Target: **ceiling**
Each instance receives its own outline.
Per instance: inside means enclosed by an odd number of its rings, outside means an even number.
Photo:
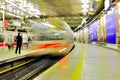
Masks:
[[[44,14],[42,15],[53,16],[64,16],[79,15],[84,15],[81,13],[81,9],[82,9],[80,5],[83,4],[79,1],[81,0],[28,0],[34,3],[39,4],[39,7],[40,11]]]
[[[99,11],[101,6],[103,6],[103,4],[104,0],[27,0],[27,1],[32,3],[36,6],[37,6],[40,12],[39,16],[40,16],[41,19],[48,18],[56,18],[56,17],[61,19],[67,22],[70,26],[72,30],[73,30],[79,26],[83,20],[83,18],[87,18],[85,19],[90,20],[96,13],[97,12]],[[89,11],[86,14],[82,11],[84,7],[82,7],[83,3],[84,2],[85,2],[89,5],[87,9]],[[10,18],[12,17],[9,16],[5,16]],[[14,0],[10,0],[12,1]]]
[[[102,5],[104,1],[105,0],[28,0],[30,1],[40,6],[39,7],[39,8],[41,16],[39,17],[44,18],[50,18],[48,17],[52,18],[51,17],[55,18],[56,17],[60,18],[68,23],[73,30],[78,27],[81,23],[84,17],[89,18],[92,16],[90,15],[94,15],[97,10],[98,10],[100,6],[104,6]],[[82,9],[83,2],[81,1],[88,1],[89,8],[88,8],[89,10],[87,11],[89,11],[85,16],[84,13],[82,12],[83,8]],[[94,10],[90,11],[90,9],[91,8]],[[93,14],[88,14],[91,13]]]

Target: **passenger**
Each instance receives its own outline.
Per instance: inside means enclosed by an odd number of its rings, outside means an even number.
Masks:
[[[12,42],[12,37],[11,34],[8,38],[8,48],[10,52],[11,48],[13,49],[13,44],[12,46],[13,40]]]
[[[28,49],[31,44],[31,40],[32,41],[29,35],[28,39],[28,43],[27,47]]]
[[[21,50],[22,42],[22,36],[21,38],[20,34],[19,32],[17,38],[16,36],[17,42],[15,53],[17,54],[17,51],[19,47],[19,54],[21,54]]]

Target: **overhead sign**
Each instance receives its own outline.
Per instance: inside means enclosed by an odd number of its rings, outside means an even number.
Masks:
[[[4,26],[5,28],[8,27],[8,20],[5,20],[4,22]]]
[[[21,22],[17,20],[12,20],[12,26],[21,27]]]

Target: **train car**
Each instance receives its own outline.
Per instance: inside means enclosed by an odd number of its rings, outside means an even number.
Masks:
[[[11,42],[12,47],[15,47],[16,45],[16,37],[18,34],[18,32],[12,31],[6,31],[1,33],[0,34],[0,49],[2,49],[8,47],[9,39]],[[28,41],[28,37],[29,35],[28,34],[23,32],[24,33],[20,33],[23,35],[21,35],[23,39],[23,45],[27,45]]]
[[[63,21],[57,20],[59,19],[51,20],[51,19],[44,22],[40,22],[40,24],[38,19],[36,22],[31,22],[29,26],[31,26],[32,30],[33,28],[34,39],[32,41],[32,45],[34,49],[38,49],[37,50],[36,54],[35,52],[33,53],[31,52],[30,56],[34,56],[47,55],[47,54],[50,55],[59,56],[68,54],[70,51],[74,46],[74,36],[72,31],[68,25]]]
[[[31,22],[31,21],[25,26],[28,26],[32,30],[31,32],[27,31],[29,32],[21,32],[21,35],[23,39],[23,48],[24,46],[23,50],[28,49],[30,49],[29,56],[35,56],[48,55],[59,56],[63,55],[61,56],[68,54],[71,49],[73,48],[74,44],[74,38],[73,33],[69,26],[63,21],[57,20],[59,19],[51,20],[52,19],[42,22],[38,20],[34,21]],[[10,37],[12,41],[12,46],[15,47],[16,45],[16,37],[18,33],[19,32],[13,31],[5,31],[5,32],[0,34],[0,49],[2,49],[6,47],[8,47],[9,39]],[[34,51],[31,51],[32,50]]]

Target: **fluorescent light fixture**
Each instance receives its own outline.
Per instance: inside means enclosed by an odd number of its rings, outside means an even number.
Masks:
[[[37,15],[35,15],[36,18],[41,18]]]
[[[30,20],[28,21],[32,22],[34,21]]]
[[[85,15],[88,13],[83,13]]]
[[[56,28],[56,27],[50,24],[46,23],[41,23],[48,27],[55,28]]]
[[[19,18],[23,18],[24,17],[18,16],[15,17]]]
[[[13,6],[17,7],[17,5],[8,0],[5,1]]]
[[[6,13],[6,14],[12,16],[16,16],[18,18],[22,18],[24,17],[18,16],[17,16],[14,14],[7,12]],[[0,11],[0,12],[4,12],[2,11]]]
[[[40,16],[36,15],[35,14],[40,14],[39,10],[35,10],[38,11],[34,14],[32,13],[33,12],[29,12],[34,10],[32,3],[29,3],[30,6],[30,11],[29,11],[23,8],[23,6],[19,6],[15,4],[9,0],[6,0],[6,2],[13,6],[18,8],[23,11],[31,15],[37,17],[35,18],[40,18],[38,17]],[[23,17],[18,16],[21,18]],[[26,5],[26,0],[25,3]]]
[[[94,11],[94,9],[92,8],[90,8],[90,11]]]
[[[28,20],[33,23],[38,23],[32,20]]]
[[[88,9],[83,9],[82,11],[83,13],[87,13],[88,11]]]
[[[98,2],[101,0],[94,0]]]
[[[11,16],[16,16],[14,14],[7,12],[5,13]]]
[[[11,4],[11,5],[20,9],[26,12],[26,10],[21,7],[19,7],[15,4],[12,2],[8,0],[5,1],[10,4]]]
[[[85,8],[89,8],[89,5],[88,4],[84,4],[80,6],[84,9]]]
[[[82,3],[89,3],[89,0],[81,0]]]
[[[18,18],[22,18],[24,17],[18,16],[17,17],[16,15],[9,12],[5,12],[6,14],[11,16],[15,16]],[[5,11],[1,10],[0,12],[3,13]]]
[[[11,4],[11,5],[20,9],[24,11],[25,12],[30,13],[28,14],[34,15],[30,12],[29,12],[23,8],[19,6],[19,7],[15,4],[12,2],[8,0],[5,1],[10,4]]]

